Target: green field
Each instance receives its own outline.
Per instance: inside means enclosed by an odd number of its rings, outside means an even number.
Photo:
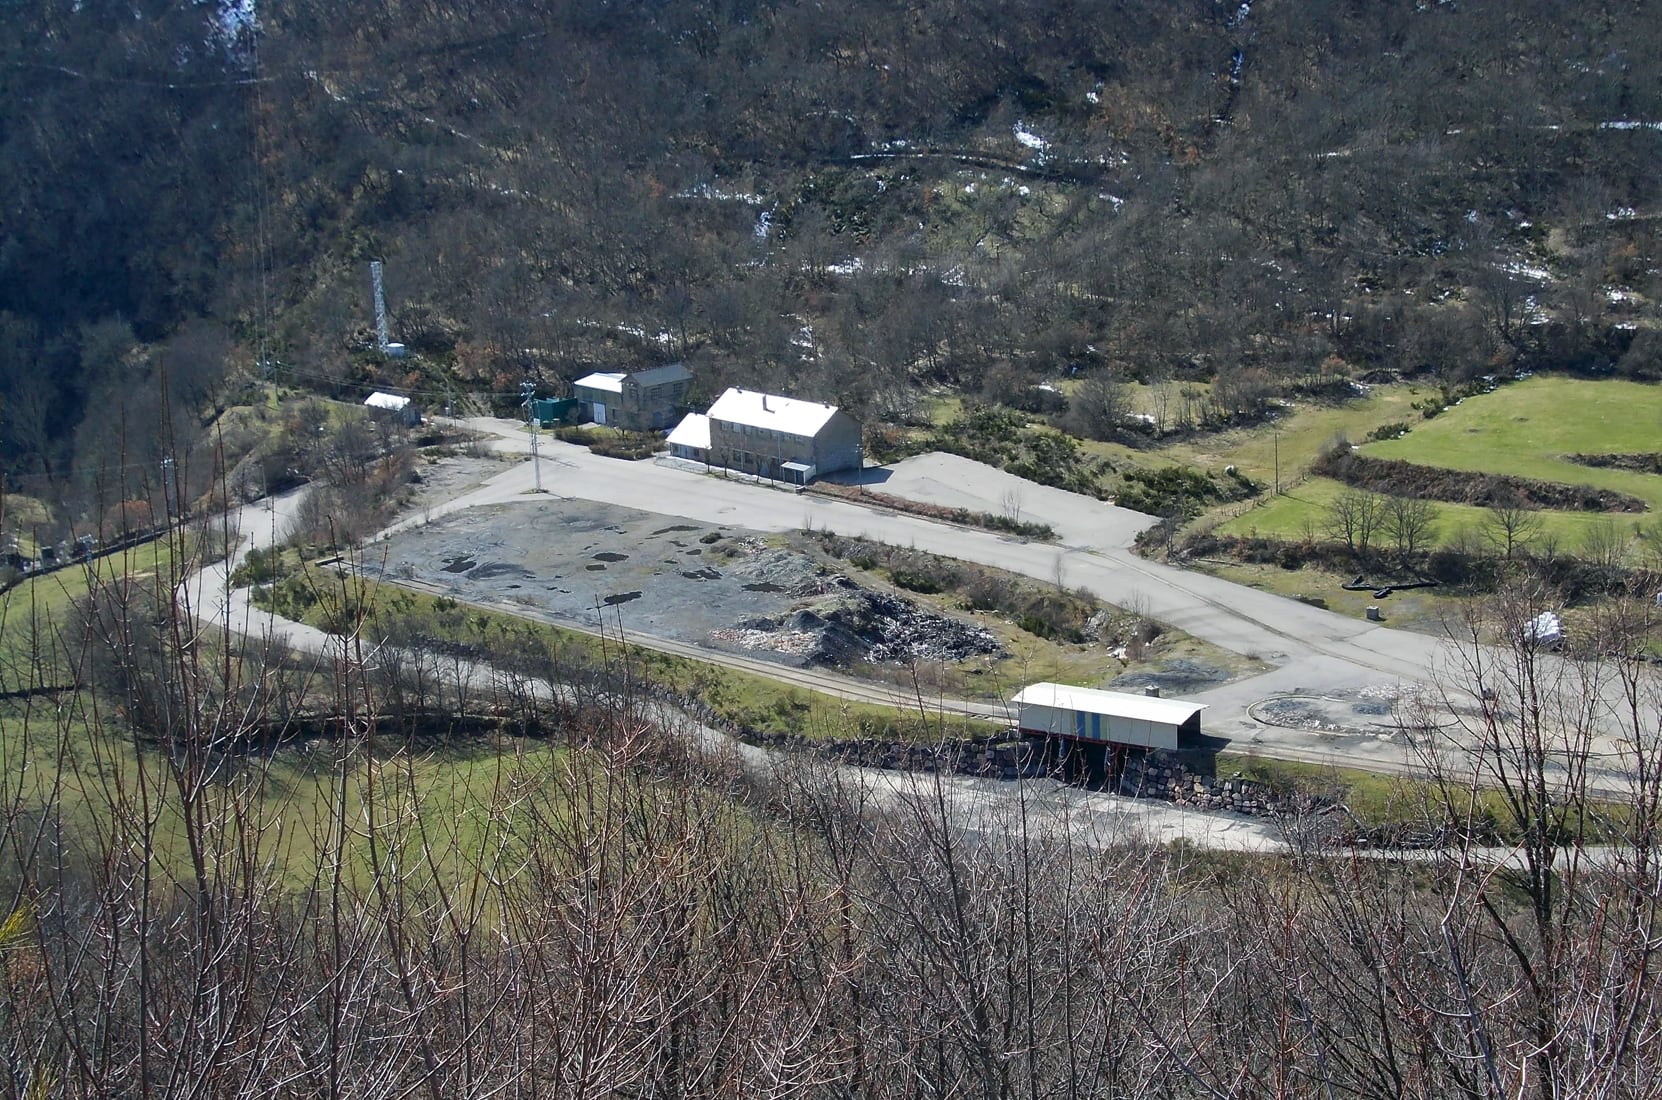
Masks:
[[[1626,534],[1654,524],[1656,512],[1662,512],[1662,477],[1639,472],[1585,467],[1564,459],[1568,453],[1636,453],[1662,450],[1662,386],[1613,380],[1603,381],[1538,376],[1466,399],[1429,421],[1417,416],[1392,416],[1410,423],[1411,431],[1399,439],[1362,445],[1363,454],[1430,466],[1506,474],[1549,481],[1596,486],[1634,495],[1650,504],[1649,514],[1541,512],[1542,535],[1556,537],[1562,546],[1573,549],[1593,526],[1610,521]],[[1322,530],[1325,508],[1344,487],[1328,479],[1310,477],[1278,497],[1271,494],[1218,526],[1226,534],[1297,538]],[[1489,513],[1483,508],[1439,503],[1436,537],[1446,544],[1464,527],[1480,527]],[[1351,430],[1348,437],[1359,441],[1365,433]],[[1408,397],[1406,387],[1390,387]]]

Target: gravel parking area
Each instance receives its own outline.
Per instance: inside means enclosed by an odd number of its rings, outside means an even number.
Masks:
[[[927,612],[902,596],[865,589],[804,553],[771,546],[755,534],[591,502],[563,500],[545,505],[506,505],[469,509],[402,532],[385,543],[384,573],[429,583],[473,601],[506,600],[594,628],[622,624],[623,629],[803,665],[849,665],[956,659],[1002,651],[990,632],[965,621]]]

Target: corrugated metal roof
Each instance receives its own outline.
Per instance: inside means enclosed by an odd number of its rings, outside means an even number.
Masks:
[[[1012,699],[1011,703],[1050,707],[1077,712],[1103,714],[1175,725],[1180,725],[1208,706],[1204,704],[1120,692],[1081,688],[1045,682],[1027,686]]]
[[[621,394],[622,385],[626,375],[622,372],[595,372],[574,381],[573,385],[608,392]]]
[[[708,414],[711,419],[775,430],[788,435],[814,437],[839,410],[834,406],[800,399],[789,398],[736,388],[728,388],[710,408]]]
[[[690,380],[692,376],[690,371],[684,364],[674,363],[644,370],[628,372],[626,377],[642,386],[658,385]]]
[[[710,446],[709,418],[705,414],[689,413],[682,420],[667,436],[667,443],[691,448],[707,450]]]
[[[391,411],[402,411],[411,403],[411,398],[380,391],[375,391],[362,403],[367,407]]]

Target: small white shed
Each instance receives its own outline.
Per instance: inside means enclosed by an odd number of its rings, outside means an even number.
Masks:
[[[362,404],[373,412],[388,416],[399,423],[412,427],[419,425],[421,421],[421,410],[409,397],[376,390]]]
[[[1199,716],[1205,704],[1104,690],[1079,688],[1045,682],[1027,686],[1010,701],[1017,707],[1019,732],[1030,735],[1062,738],[1116,745],[1173,750],[1178,748],[1180,735],[1198,736],[1200,729]]]

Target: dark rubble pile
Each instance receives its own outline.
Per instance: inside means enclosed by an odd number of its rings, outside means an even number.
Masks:
[[[740,625],[751,646],[761,648],[767,636],[793,640],[793,652],[808,664],[847,666],[864,663],[952,662],[983,655],[1002,656],[1005,651],[994,635],[984,628],[924,610],[910,600],[888,593],[859,590],[781,616],[753,619]]]

